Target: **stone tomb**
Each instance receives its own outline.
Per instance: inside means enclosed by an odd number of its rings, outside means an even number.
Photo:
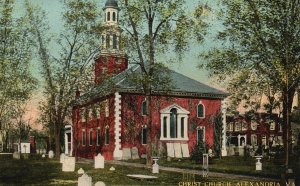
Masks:
[[[21,157],[19,152],[14,152],[13,155],[13,159],[20,159]]]
[[[48,154],[48,156],[50,159],[54,158],[54,153],[51,149]]]
[[[139,159],[139,156],[137,147],[134,147],[131,149],[132,159]]]
[[[181,144],[181,146],[182,154],[183,158],[187,158],[190,157],[189,151],[188,144]]]
[[[174,143],[174,147],[175,157],[178,158],[182,158],[181,144],[179,143]]]
[[[63,153],[61,153],[60,158],[60,163],[63,163],[64,162],[65,154]]]
[[[174,152],[175,154],[174,149],[174,144],[172,143],[168,143],[166,144],[167,146],[167,156],[170,157],[175,157],[175,155]]]
[[[129,148],[123,148],[123,152],[122,159],[125,160],[131,159],[131,149]]]
[[[94,157],[94,168],[97,169],[101,168],[102,170],[104,167],[104,157],[99,153],[98,155]]]
[[[78,186],[92,186],[92,178],[88,176],[88,175],[84,173],[81,177],[78,178]]]
[[[65,172],[74,172],[75,170],[75,157],[68,157],[67,155],[64,159],[64,161],[62,167],[62,171]]]

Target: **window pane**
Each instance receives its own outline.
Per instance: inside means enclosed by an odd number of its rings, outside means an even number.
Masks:
[[[142,128],[142,144],[147,144],[147,129],[146,128]]]
[[[163,137],[166,138],[167,136],[167,117],[164,117],[163,120]]]
[[[199,104],[197,108],[197,117],[204,117],[203,106],[202,104]]]
[[[182,117],[181,120],[181,136],[183,139],[184,135],[184,117]]]
[[[175,109],[171,109],[170,120],[170,137],[173,138],[177,138],[177,110]]]
[[[109,144],[109,128],[106,128],[105,131],[105,144]]]
[[[108,49],[110,46],[110,35],[108,33],[106,36],[106,48]]]
[[[204,139],[203,141],[204,137],[204,129],[203,128],[199,128],[198,130],[197,128],[197,144],[202,143],[203,143]]]
[[[142,104],[142,115],[146,115],[147,114],[147,110],[146,101],[143,101]]]
[[[113,38],[113,49],[117,49],[117,37],[114,33]]]
[[[107,15],[107,20],[110,21],[110,12],[108,12]]]
[[[116,15],[114,11],[113,13],[113,21],[115,21],[116,17]]]
[[[92,139],[93,141],[92,136],[92,130],[90,130],[89,133],[89,144],[91,147],[92,143]]]
[[[84,131],[82,131],[82,145],[85,146],[86,144],[86,132]]]
[[[97,145],[100,145],[100,130],[99,127],[96,131]]]

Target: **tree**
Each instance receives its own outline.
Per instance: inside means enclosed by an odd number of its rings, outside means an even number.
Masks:
[[[200,5],[196,7],[193,13],[187,12],[185,6],[185,0],[171,0],[167,1],[155,0],[123,0],[125,1],[120,1],[122,10],[124,11],[121,21],[126,32],[125,40],[133,42],[126,46],[128,53],[133,61],[141,67],[142,75],[138,77],[138,82],[142,85],[143,93],[146,97],[146,107],[147,112],[146,116],[147,134],[147,145],[146,149],[147,153],[147,166],[152,164],[151,155],[152,157],[152,139],[153,137],[151,129],[152,122],[151,119],[151,106],[152,86],[154,83],[162,86],[163,82],[160,82],[159,73],[155,73],[159,69],[163,69],[164,65],[158,61],[158,55],[164,55],[172,49],[179,59],[181,59],[183,54],[190,46],[190,39],[193,35],[196,41],[202,42],[206,24],[203,20],[202,13],[204,9],[204,6]]]
[[[56,40],[59,55],[55,55],[55,51],[49,49],[49,42],[55,39],[47,36],[48,25],[45,19],[45,14],[40,8],[30,6],[27,2],[27,13],[33,26],[32,33],[36,39],[36,44],[42,68],[42,75],[45,81],[44,92],[46,99],[41,107],[45,121],[53,132],[55,147],[55,154],[59,156],[61,148],[61,133],[64,125],[71,121],[71,102],[74,98],[76,91],[89,89],[94,79],[91,76],[91,63],[95,54],[99,49],[101,27],[100,14],[97,9],[95,1],[91,0],[72,0],[68,1],[64,1],[64,10],[63,14],[64,28]]]
[[[18,18],[14,14],[14,8],[15,4],[14,1],[8,0],[0,2],[0,51],[0,124],[0,128],[4,136],[6,143],[3,148],[6,148],[8,136],[7,131],[10,127],[10,121],[18,107],[22,105],[29,99],[34,88],[35,88],[36,80],[32,75],[30,67],[30,63],[32,59],[32,53],[30,49],[32,45],[32,39],[28,33],[28,29],[31,27],[26,18],[22,13]]]
[[[249,79],[253,75],[259,79],[264,85],[270,85],[262,87],[265,91],[269,88],[281,98],[282,102],[282,108],[286,157],[285,165],[288,166],[289,162],[288,158],[290,149],[290,116],[293,97],[295,92],[299,85],[300,75],[299,51],[300,43],[299,39],[300,29],[300,2],[296,0],[276,0],[272,1],[266,0],[257,1],[249,0],[234,0],[227,1],[223,0],[222,5],[226,11],[223,13],[225,29],[219,33],[218,40],[223,42],[223,47],[215,48],[205,55],[208,62],[207,67],[211,70],[211,74],[216,75],[222,80],[227,77],[235,77],[240,72],[247,72]]]

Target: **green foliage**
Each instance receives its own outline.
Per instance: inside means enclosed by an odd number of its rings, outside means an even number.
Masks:
[[[207,153],[208,145],[203,142],[198,142],[200,143],[196,144],[191,153],[190,158],[192,160],[196,162],[197,163],[199,163],[203,161],[203,154]]]
[[[221,156],[222,140],[223,123],[222,120],[222,113],[220,112],[215,116],[214,121],[214,146],[213,146],[215,154],[218,156]]]

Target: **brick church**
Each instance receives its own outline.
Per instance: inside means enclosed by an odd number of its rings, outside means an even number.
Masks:
[[[101,49],[94,59],[95,63],[95,88],[88,92],[81,95],[77,94],[73,107],[73,125],[66,128],[65,139],[66,153],[70,155],[87,158],[93,158],[96,154],[100,153],[108,160],[124,158],[124,149],[136,148],[139,156],[146,154],[147,136],[146,113],[146,101],[141,88],[133,80],[132,76],[136,76],[141,75],[141,70],[139,66],[128,66],[128,56],[120,49],[121,33],[121,29],[118,24],[119,20],[119,9],[117,1],[113,0],[107,0],[104,8],[105,18],[104,22],[105,28],[102,34],[102,45]],[[174,148],[179,147],[186,148],[184,153],[188,155],[199,141],[205,142],[211,147],[213,146],[214,124],[213,119],[221,110],[221,103],[228,94],[208,86],[174,71],[168,70],[170,81],[172,88],[166,91],[153,88],[151,105],[152,111],[152,125],[151,136],[153,144],[160,153],[165,149],[169,156],[170,152]]]

